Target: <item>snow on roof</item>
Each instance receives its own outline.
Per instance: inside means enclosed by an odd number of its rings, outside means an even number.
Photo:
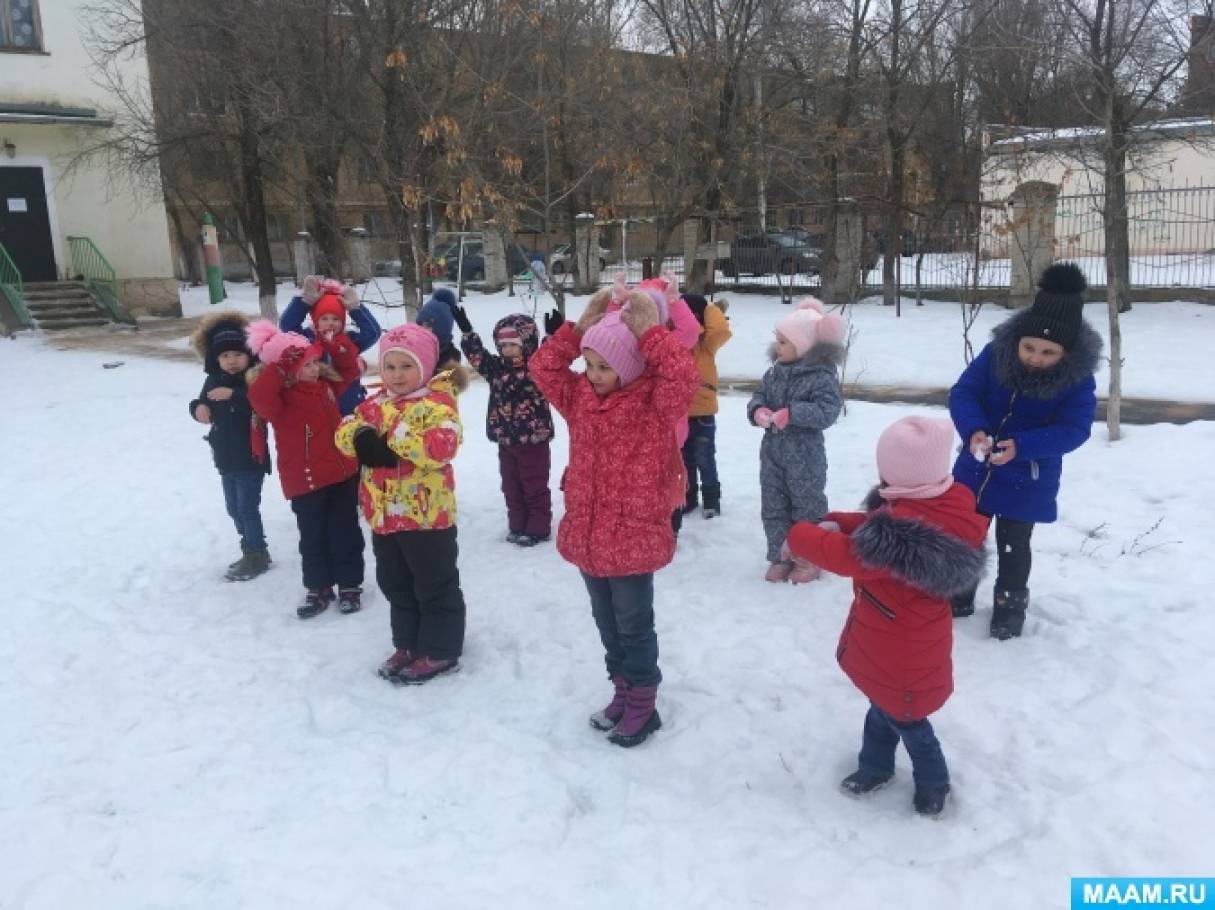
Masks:
[[[989,148],[994,151],[1058,145],[1077,144],[1103,136],[1104,128],[1092,126],[1054,129],[1014,128],[1021,131],[1016,135],[992,142]],[[1152,133],[1164,136],[1173,134],[1193,132],[1209,133],[1215,131],[1215,118],[1204,117],[1154,121],[1132,127],[1132,133]]]

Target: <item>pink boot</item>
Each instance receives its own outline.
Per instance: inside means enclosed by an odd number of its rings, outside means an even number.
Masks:
[[[764,577],[765,581],[776,583],[782,583],[788,581],[791,573],[794,568],[793,563],[789,562],[775,562],[771,564]]]
[[[812,582],[818,579],[821,575],[821,569],[813,564],[797,562],[788,577],[789,582],[796,584],[803,584]]]
[[[653,732],[661,728],[661,719],[655,707],[657,686],[641,687],[630,686],[627,690],[624,714],[608,738],[612,743],[626,748],[630,748],[640,744]]]
[[[628,685],[625,679],[618,674],[610,677],[615,689],[613,697],[608,705],[602,710],[592,715],[589,720],[590,724],[595,730],[608,731],[613,729],[624,715],[626,706],[626,695],[628,691]]]

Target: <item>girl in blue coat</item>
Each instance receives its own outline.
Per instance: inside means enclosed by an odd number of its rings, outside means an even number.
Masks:
[[[991,635],[1001,641],[1020,636],[1029,599],[1028,582],[1031,565],[1030,539],[1035,524],[1055,522],[1063,456],[1081,446],[1090,435],[1096,407],[1095,376],[1103,341],[1082,317],[1085,277],[1074,264],[1059,263],[1044,270],[1032,308],[1018,312],[993,330],[993,339],[968,366],[949,393],[950,414],[964,444],[953,468],[954,477],[975,492],[978,512],[996,519],[998,562]],[[975,588],[953,599],[953,616],[968,616],[974,612]]]
[[[346,331],[347,316],[353,324],[353,330],[347,335],[361,354],[377,343],[382,331],[375,317],[361,305],[356,290],[334,279],[323,279],[318,276],[306,276],[301,295],[294,296],[280,317],[279,329],[284,332],[296,332],[315,342],[319,334],[331,339],[337,334]],[[357,379],[339,395],[338,406],[343,417],[349,415],[366,398],[366,391],[361,382]],[[312,321],[312,329],[304,326],[307,319]],[[324,362],[329,362],[327,354]]]

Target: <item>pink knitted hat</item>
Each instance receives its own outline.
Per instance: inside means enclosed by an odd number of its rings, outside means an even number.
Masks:
[[[645,362],[639,349],[638,340],[632,331],[623,321],[621,311],[611,311],[606,314],[582,336],[581,350],[591,349],[604,358],[620,378],[622,388],[636,380],[644,372]]]
[[[384,360],[387,353],[394,351],[399,351],[409,354],[416,362],[422,377],[421,384],[429,382],[435,371],[439,354],[439,343],[436,335],[428,329],[415,323],[408,323],[387,330],[380,337],[378,351],[378,362],[381,375],[384,371]]]
[[[324,352],[320,345],[297,333],[280,331],[270,320],[261,319],[250,324],[246,330],[249,348],[262,362],[276,365],[283,369],[289,376],[295,376],[301,366],[310,361],[321,358]]]
[[[951,463],[954,446],[954,428],[951,420],[914,416],[909,416],[896,421],[882,433],[877,444],[876,457],[880,477],[885,485],[878,491],[885,500],[909,499],[927,499],[942,495],[953,483]]]
[[[825,313],[823,303],[815,298],[809,297],[802,300],[796,309],[777,322],[776,330],[793,345],[799,356],[803,356],[819,342],[835,344],[842,344],[845,337],[845,326],[841,317],[834,313]]]

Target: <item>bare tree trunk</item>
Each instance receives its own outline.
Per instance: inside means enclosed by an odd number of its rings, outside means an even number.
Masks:
[[[245,200],[245,224],[246,238],[253,250],[255,259],[254,266],[259,295],[259,311],[262,316],[273,321],[278,321],[277,290],[267,223],[260,143],[260,139],[250,116],[242,116],[240,138],[240,168]]]
[[[318,150],[314,152],[305,152],[306,182],[305,192],[312,221],[312,234],[323,257],[323,273],[336,277],[345,277],[348,269],[348,261],[345,242],[341,234],[337,208],[339,169],[339,158]]]
[[[1107,425],[1110,442],[1120,440],[1121,374],[1122,361],[1121,348],[1120,313],[1130,309],[1129,278],[1129,242],[1126,193],[1126,152],[1125,137],[1115,128],[1108,133],[1105,157],[1104,227],[1105,231],[1107,300],[1110,334],[1110,374],[1107,407]]]

